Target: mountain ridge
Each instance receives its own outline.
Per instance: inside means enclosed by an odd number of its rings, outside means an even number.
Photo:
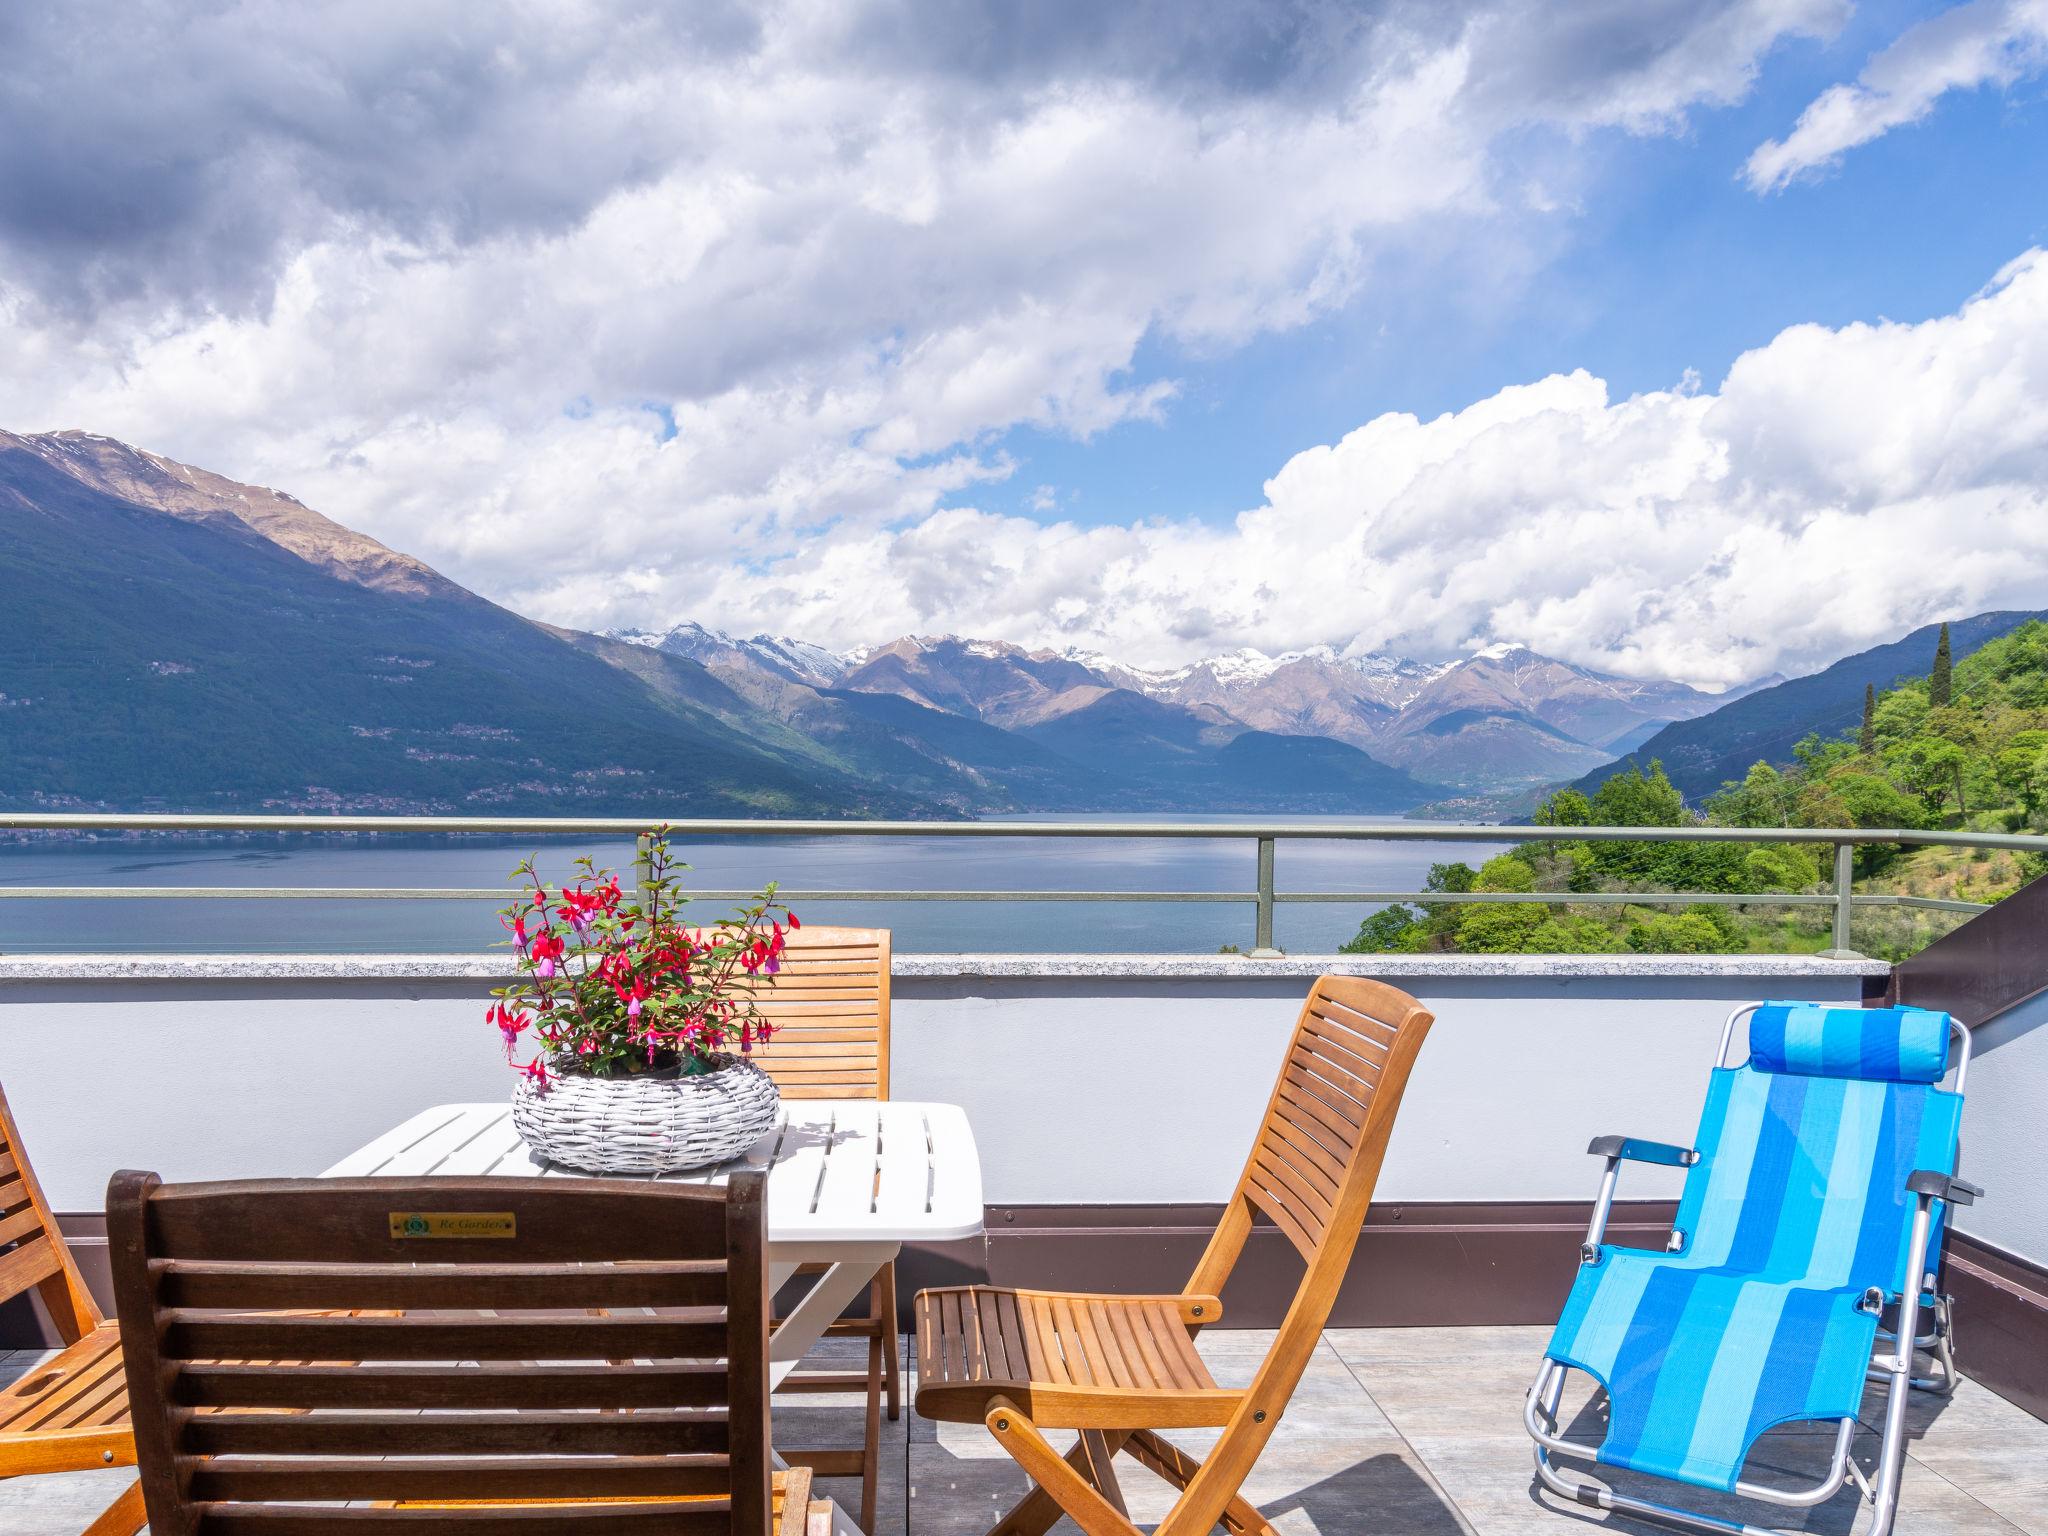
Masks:
[[[0,686],[14,706],[0,712],[0,758],[10,770],[0,793],[15,804],[144,808],[615,813],[641,808],[698,814],[931,815],[919,798],[857,780],[792,741],[771,741],[700,699],[656,697],[621,670],[277,492],[242,486],[89,434],[0,437],[0,603],[13,621],[0,629]]]
[[[287,808],[613,808],[642,803],[721,814],[959,815],[1092,809],[1377,812],[1605,771],[1742,702],[1669,681],[1622,678],[1500,642],[1446,662],[1315,647],[1269,655],[1248,647],[1168,670],[992,639],[913,635],[841,652],[782,634],[737,638],[695,623],[598,635],[532,622],[279,491],[245,485],[93,433],[0,434],[0,592],[18,623],[0,642],[0,738],[18,772],[0,793],[36,803],[257,804]]]
[[[1549,657],[1517,644],[1490,644],[1461,659],[1429,663],[1380,653],[1347,656],[1326,645],[1272,655],[1246,648],[1168,670],[1132,667],[1095,651],[1032,649],[1007,641],[946,635],[912,635],[838,652],[780,635],[744,640],[689,622],[665,631],[612,631],[631,643],[802,678],[815,686],[905,697],[931,708],[1023,731],[1093,707],[1115,690],[1186,708],[1205,721],[1278,735],[1334,739],[1443,790],[1551,782],[1606,762],[1671,721],[1711,711],[1727,699],[1672,681],[1626,679]]]
[[[1753,689],[1711,713],[1664,727],[1628,753],[1576,781],[1572,787],[1589,793],[1611,773],[1661,760],[1672,783],[1695,802],[1730,780],[1740,780],[1755,761],[1790,762],[1794,744],[1810,733],[1826,737],[1854,727],[1859,721],[1866,685],[1882,691],[1899,678],[1931,667],[1941,621],[1921,626],[1895,641],[1844,657],[1813,674]],[[1948,621],[1955,661],[2031,619],[2048,619],[2048,611],[1996,610]]]
[[[0,604],[14,622],[0,633],[0,799],[23,807],[337,812],[929,817],[1054,810],[1399,811],[1427,797],[1427,787],[1338,741],[1255,732],[1215,710],[1143,700],[1160,754],[1106,752],[1087,733],[1126,725],[1124,704],[1085,714],[1101,698],[1140,699],[1053,655],[1019,670],[1003,646],[970,647],[982,671],[919,668],[922,646],[879,647],[859,662],[896,688],[946,703],[831,687],[854,664],[788,638],[737,642],[700,629],[653,646],[532,622],[276,490],[241,484],[92,433],[0,434]],[[1029,738],[1020,728],[1046,713],[1073,721],[1057,746]]]

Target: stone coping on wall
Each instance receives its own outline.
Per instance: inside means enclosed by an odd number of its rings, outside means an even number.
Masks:
[[[1022,953],[898,953],[893,958],[893,975],[899,978],[1129,978],[1233,980],[1342,974],[1398,979],[1499,978],[1844,978],[1888,975],[1890,964],[1869,958],[1804,955],[1699,955],[1633,954],[1557,955],[1286,955],[1274,958],[1221,955]],[[503,981],[510,975],[501,956],[492,954],[142,954],[43,953],[0,955],[0,986],[7,982],[245,980],[290,981]]]

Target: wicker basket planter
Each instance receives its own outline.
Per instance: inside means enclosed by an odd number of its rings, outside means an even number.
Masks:
[[[514,1128],[535,1154],[547,1160],[598,1174],[654,1174],[708,1166],[732,1159],[762,1137],[775,1122],[780,1096],[774,1083],[760,1068],[736,1056],[720,1056],[718,1069],[695,1076],[634,1076],[603,1078],[571,1073],[556,1078],[543,1094],[529,1079],[522,1079],[512,1094]]]

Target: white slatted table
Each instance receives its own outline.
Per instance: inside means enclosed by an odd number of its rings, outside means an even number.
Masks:
[[[659,1176],[663,1182],[714,1184],[745,1168],[766,1169],[770,1289],[777,1290],[805,1263],[827,1266],[776,1328],[770,1342],[771,1379],[778,1384],[906,1241],[945,1241],[977,1237],[983,1230],[983,1202],[978,1153],[966,1116],[957,1106],[898,1101],[814,1100],[783,1103],[776,1127],[739,1158],[714,1168]],[[323,1177],[515,1176],[588,1177],[535,1158],[513,1129],[509,1104],[447,1104],[423,1111],[326,1170]]]

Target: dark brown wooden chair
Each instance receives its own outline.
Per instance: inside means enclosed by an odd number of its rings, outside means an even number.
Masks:
[[[809,1472],[770,1472],[764,1177],[740,1174],[726,1189],[608,1181],[518,1179],[308,1180],[162,1185],[152,1173],[122,1172],[108,1189],[109,1240],[142,1485],[152,1536],[586,1536],[750,1532],[795,1536],[832,1515],[809,1499]]]
[[[1167,1296],[1079,1295],[976,1286],[924,1291],[916,1298],[919,1362],[916,1410],[937,1421],[982,1422],[1037,1486],[992,1529],[991,1536],[1042,1536],[1066,1513],[1090,1536],[1141,1536],[1127,1512],[1111,1462],[1123,1451],[1182,1491],[1153,1536],[1205,1536],[1220,1524],[1235,1536],[1271,1536],[1272,1528],[1239,1491],[1280,1420],[1320,1337],[1356,1246],[1408,1075],[1433,1018],[1415,998],[1374,980],[1323,976],[1304,1005],[1255,1146],[1207,1249],[1183,1292]],[[1195,1333],[1221,1316],[1220,1294],[1259,1217],[1279,1228],[1303,1260],[1302,1281],[1268,1351],[1246,1389],[1222,1388],[1192,1345]],[[1166,1441],[1158,1431],[1203,1427],[1221,1430],[1206,1461]],[[1074,1450],[1063,1457],[1040,1432],[1043,1427],[1080,1430]]]
[[[4,1093],[0,1093],[0,1301],[36,1291],[64,1344],[61,1350],[0,1391],[0,1478],[135,1464],[118,1329],[98,1309],[52,1216],[24,1150]],[[133,1483],[91,1524],[84,1536],[131,1536],[145,1524],[140,1483]]]
[[[776,1082],[785,1099],[888,1099],[890,1092],[890,1008],[891,932],[886,929],[807,927],[789,934],[778,974],[760,979],[752,991],[759,1009],[776,1028],[770,1046],[753,1058]],[[867,1315],[840,1318],[827,1329],[827,1337],[866,1339],[868,1344],[866,1372],[838,1372],[815,1369],[794,1371],[775,1389],[781,1393],[857,1393],[865,1396],[864,1438],[861,1450],[781,1446],[785,1458],[824,1476],[860,1476],[862,1483],[860,1526],[873,1530],[877,1504],[881,1413],[885,1400],[888,1419],[899,1418],[901,1395],[896,1269],[893,1262],[883,1268],[870,1288]]]

